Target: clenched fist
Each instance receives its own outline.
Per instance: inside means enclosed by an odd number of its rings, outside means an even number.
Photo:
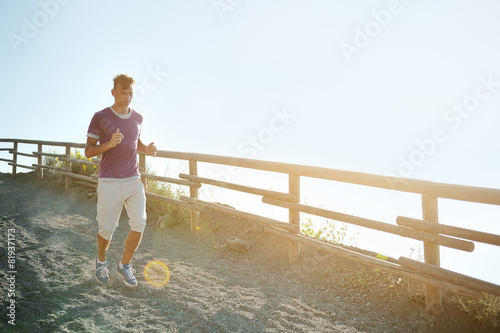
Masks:
[[[111,148],[113,148],[120,144],[124,137],[123,136],[119,131],[119,128],[117,128],[116,132],[112,134],[112,136],[108,144],[109,144]]]
[[[157,153],[157,148],[152,141],[146,148],[146,154],[152,156],[156,157]]]

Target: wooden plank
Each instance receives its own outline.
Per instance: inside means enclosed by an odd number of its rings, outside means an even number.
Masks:
[[[498,285],[475,278],[438,267],[437,266],[417,261],[404,257],[399,257],[398,263],[406,267],[410,268],[418,273],[423,273],[451,283],[456,285],[460,285],[468,288],[480,291],[500,297],[500,285]]]
[[[97,184],[93,183],[88,182],[90,181],[85,180],[81,180],[75,179],[73,182],[73,184],[77,185],[81,185],[89,187],[96,191],[97,188]],[[94,192],[93,194],[95,194]]]
[[[36,168],[31,166],[28,166],[16,163],[8,163],[8,165],[10,165],[14,167],[18,167],[32,170],[36,171]]]
[[[299,242],[306,246],[329,253],[334,254],[365,265],[377,268],[409,278],[413,280],[434,286],[441,289],[448,290],[454,293],[466,296],[475,299],[480,299],[481,293],[476,290],[464,286],[458,285],[424,274],[418,273],[408,268],[398,264],[365,255],[358,252],[343,248],[332,243],[324,242],[302,235],[292,233],[269,226],[263,226],[264,230],[285,238]]]
[[[34,151],[33,154],[39,156],[43,156],[54,157],[59,158],[67,156],[64,154],[58,154],[52,153],[40,152]]]
[[[97,167],[98,166],[101,164],[93,162],[92,161],[77,159],[62,157],[58,159],[61,161],[70,162],[72,163],[88,165]],[[65,156],[64,154],[63,156]]]
[[[298,232],[299,230],[298,226],[276,220],[253,214],[244,212],[234,209],[212,203],[206,202],[198,199],[194,199],[189,197],[181,196],[181,200],[203,207],[212,209],[220,211],[231,216],[235,216],[254,221],[260,223],[295,232]]]
[[[16,153],[19,156],[31,157],[35,158],[38,156],[31,154],[19,152],[15,152],[17,151],[11,149],[11,150],[8,152],[12,154]]]
[[[262,200],[264,203],[290,209],[295,209],[305,213],[341,221],[376,230],[394,234],[405,237],[429,242],[433,244],[437,244],[469,252],[474,251],[474,243],[467,241],[415,230],[379,221],[364,218],[342,213],[332,211],[320,208],[313,207],[302,204],[292,203],[286,202],[264,197]]]
[[[426,231],[426,232],[443,234],[464,239],[500,246],[500,235],[482,232],[443,224],[434,222],[410,218],[408,217],[398,216],[396,220],[398,225],[409,227],[414,229]]]
[[[37,180],[40,181],[43,177],[43,168],[37,168]],[[42,155],[36,154],[33,152],[34,155],[37,156],[37,164],[41,165],[42,163],[43,165],[43,160]],[[43,146],[42,144],[38,144],[38,150],[36,153],[42,153],[43,151]]]
[[[61,142],[57,141],[53,141],[33,140],[20,139],[6,138],[0,138],[0,142],[10,142],[26,144],[41,144],[49,146],[63,146],[61,147],[70,146],[76,148],[85,148],[86,144],[84,143]]]
[[[75,177],[69,176],[67,175],[65,178],[65,188],[67,189],[70,187],[72,178],[77,178]],[[72,158],[71,157],[71,147],[70,145],[66,145],[66,154],[65,158],[68,159]],[[67,174],[72,174],[71,171],[71,162],[67,162],[69,163],[66,163],[66,172]]]
[[[289,174],[289,195],[291,195],[295,203],[300,203],[300,176],[296,174]],[[300,242],[289,241],[288,248],[288,254],[290,263],[294,262],[300,258],[301,250]],[[300,231],[300,211],[295,209],[289,209],[289,223],[292,225],[296,225]]]
[[[425,284],[426,302],[426,309],[428,313],[437,314],[441,313],[443,311],[442,298],[442,290],[431,285]],[[422,211],[423,219],[437,223],[438,223],[438,202],[437,197],[424,193],[422,196]],[[426,263],[440,267],[440,252],[439,245],[424,240],[424,258]]]
[[[0,161],[11,163],[14,163],[14,160],[7,159],[1,158],[0,157]]]
[[[150,197],[171,204],[176,205],[193,210],[201,210],[198,206],[179,200],[171,198],[166,197],[161,195],[145,191],[147,197]]]
[[[183,179],[179,179],[173,178],[154,175],[146,173],[142,173],[141,175],[145,178],[160,181],[167,182],[181,185],[193,187],[197,187],[197,188],[201,187],[201,184],[196,182],[190,181]]]
[[[197,210],[191,210],[191,231],[199,230],[199,220],[200,212]],[[189,160],[189,175],[195,177],[198,175],[197,161],[193,160]],[[190,188],[190,198],[197,200],[198,198],[198,187],[194,186],[193,186],[191,187]]]
[[[17,156],[18,146],[18,142],[13,142],[13,151],[9,152],[13,155],[13,162],[12,164],[8,163],[11,165],[12,165],[12,175],[15,176],[17,172],[17,168],[15,168],[19,165],[17,163],[18,161]]]
[[[181,173],[179,177],[184,179],[188,179],[195,182],[216,186],[229,189],[247,193],[276,198],[287,201],[295,201],[297,196],[292,194],[274,191],[257,188],[248,186],[231,183],[223,181],[195,176],[190,175]]]
[[[58,173],[66,177],[70,178],[74,178],[85,181],[93,183],[97,183],[97,181],[90,177],[82,175],[76,174],[70,172],[62,171],[58,171]],[[68,185],[69,187],[69,184]]]
[[[42,164],[34,163],[36,164],[32,164],[33,167],[37,168],[52,169],[50,170],[62,171],[66,170],[66,169],[55,166],[46,165]]]
[[[333,169],[321,167],[274,162],[232,157],[202,154],[165,151],[159,150],[157,156],[160,157],[177,159],[192,160],[203,162],[237,166],[268,171],[286,173],[293,173],[301,176],[342,182],[361,185],[421,194],[427,193],[437,197],[474,202],[500,205],[500,189],[496,189],[448,184],[440,183],[397,177],[385,176],[349,171]],[[76,148],[85,148],[85,143],[76,143],[14,139],[0,139],[0,142],[7,142],[50,145],[55,146],[70,146]]]
[[[444,198],[479,203],[500,205],[500,190],[496,189],[451,184],[437,183],[430,183],[425,192],[433,196],[440,198]]]
[[[146,165],[146,155],[144,154],[138,154],[139,164],[139,171],[141,175],[141,180],[146,187],[146,181],[143,175],[146,171],[147,166]]]
[[[361,185],[420,194],[427,193],[437,197],[474,202],[500,205],[500,189],[496,189],[468,186],[457,185],[405,178],[379,175],[320,167],[293,164],[223,156],[204,154],[165,151],[159,150],[157,156],[159,157],[188,160],[194,160],[201,162],[236,166],[266,171],[276,172],[289,174],[293,173],[301,176]]]

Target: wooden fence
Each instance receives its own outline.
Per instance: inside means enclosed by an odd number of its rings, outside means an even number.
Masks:
[[[143,182],[147,179],[177,184],[189,187],[190,197],[183,196],[178,200],[147,192],[147,196],[190,209],[191,213],[191,230],[197,230],[199,225],[199,213],[204,207],[249,220],[263,225],[266,231],[276,234],[289,240],[289,259],[291,263],[300,257],[300,246],[304,245],[353,260],[362,264],[388,271],[424,283],[426,292],[426,309],[429,313],[438,314],[443,310],[442,289],[477,299],[481,298],[483,292],[500,297],[500,286],[492,283],[440,268],[440,245],[469,252],[474,250],[474,241],[500,246],[500,235],[493,234],[446,225],[438,223],[438,198],[442,198],[496,205],[500,205],[500,189],[495,189],[447,184],[412,179],[384,176],[318,167],[223,156],[167,151],[159,151],[156,157],[189,161],[189,174],[179,174],[179,178],[169,178],[145,173],[146,156],[142,154],[138,155]],[[416,194],[420,194],[423,219],[401,216],[393,223],[373,220],[315,207],[300,203],[301,195],[300,191],[301,177],[305,177],[360,185]],[[403,257],[394,263],[347,249],[338,245],[317,240],[300,233],[300,212],[331,219],[422,241],[424,245],[424,263]],[[99,167],[99,158],[88,161],[71,158],[71,150],[84,148],[86,144],[13,139],[0,139],[0,143],[11,143],[11,147],[0,147],[0,151],[7,151],[12,155],[12,159],[0,159],[12,166],[12,175],[16,174],[18,167],[37,171],[38,177],[43,178],[43,169],[52,169],[64,176],[67,187],[73,178],[92,184],[98,183],[96,177],[88,177],[71,173],[71,164],[76,163]],[[198,163],[207,163],[247,168],[284,174],[288,175],[288,192],[280,192],[201,177],[198,174]],[[233,209],[198,199],[198,190],[203,184],[261,196],[264,203],[288,209],[290,218],[285,222]],[[67,163],[65,168],[43,165],[43,156],[55,157]],[[65,154],[44,153],[43,148],[50,146],[65,147]],[[18,164],[18,156],[36,158],[37,162],[30,165]],[[29,153],[21,152],[19,144],[36,145],[38,150]]]

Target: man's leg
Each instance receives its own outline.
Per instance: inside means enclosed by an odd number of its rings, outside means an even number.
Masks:
[[[101,262],[106,262],[106,255],[110,242],[110,241],[105,239],[101,236],[98,233],[97,237],[98,253],[98,260]]]
[[[125,284],[130,287],[136,287],[138,284],[137,280],[134,275],[137,272],[132,268],[131,261],[133,256],[140,243],[143,233],[131,230],[130,231],[125,242],[125,246],[123,256],[120,262],[117,267],[117,272],[122,278]]]
[[[125,206],[129,219],[130,230],[126,240],[122,260],[122,264],[130,264],[131,260],[141,241],[146,223],[146,199],[144,186],[140,179],[137,179],[127,183],[127,190],[129,194],[125,202]]]
[[[143,233],[138,232],[130,230],[126,240],[125,243],[124,251],[121,262],[123,264],[130,264],[131,260],[141,241]]]
[[[121,193],[121,184],[118,182],[103,182],[99,181],[97,191],[98,196],[97,209],[97,218],[99,230],[97,237],[97,248],[96,269],[95,274],[98,281],[102,283],[109,283],[109,271],[107,268],[106,254],[114,232],[118,224],[123,205],[123,201]]]
[[[97,191],[98,196],[97,207],[97,218],[99,230],[97,235],[98,251],[98,257],[99,261],[104,262],[106,259],[106,253],[115,230],[118,226],[121,213],[123,208],[124,200],[122,194],[121,186],[120,182],[113,182],[99,181]]]
[[[140,179],[136,179],[125,184],[128,195],[125,201],[125,205],[129,218],[130,231],[125,242],[124,251],[121,262],[118,264],[117,271],[121,276],[125,284],[130,287],[134,287],[137,286],[137,280],[134,275],[135,271],[131,265],[131,260],[141,241],[146,224],[146,199],[144,186]]]
[[[109,271],[107,267],[106,253],[109,246],[110,242],[104,238],[99,234],[97,236],[98,254],[96,260],[96,267],[95,276],[98,282],[103,283],[109,283]]]

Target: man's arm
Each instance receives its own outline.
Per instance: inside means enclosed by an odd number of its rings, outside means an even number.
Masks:
[[[119,131],[119,128],[115,133],[114,132],[109,142],[102,144],[98,145],[98,140],[94,138],[88,137],[87,140],[85,150],[85,155],[87,158],[91,158],[101,154],[121,143],[123,136]]]
[[[137,150],[140,152],[144,153],[151,156],[156,156],[157,152],[157,148],[152,141],[147,147],[139,138],[138,143]]]

